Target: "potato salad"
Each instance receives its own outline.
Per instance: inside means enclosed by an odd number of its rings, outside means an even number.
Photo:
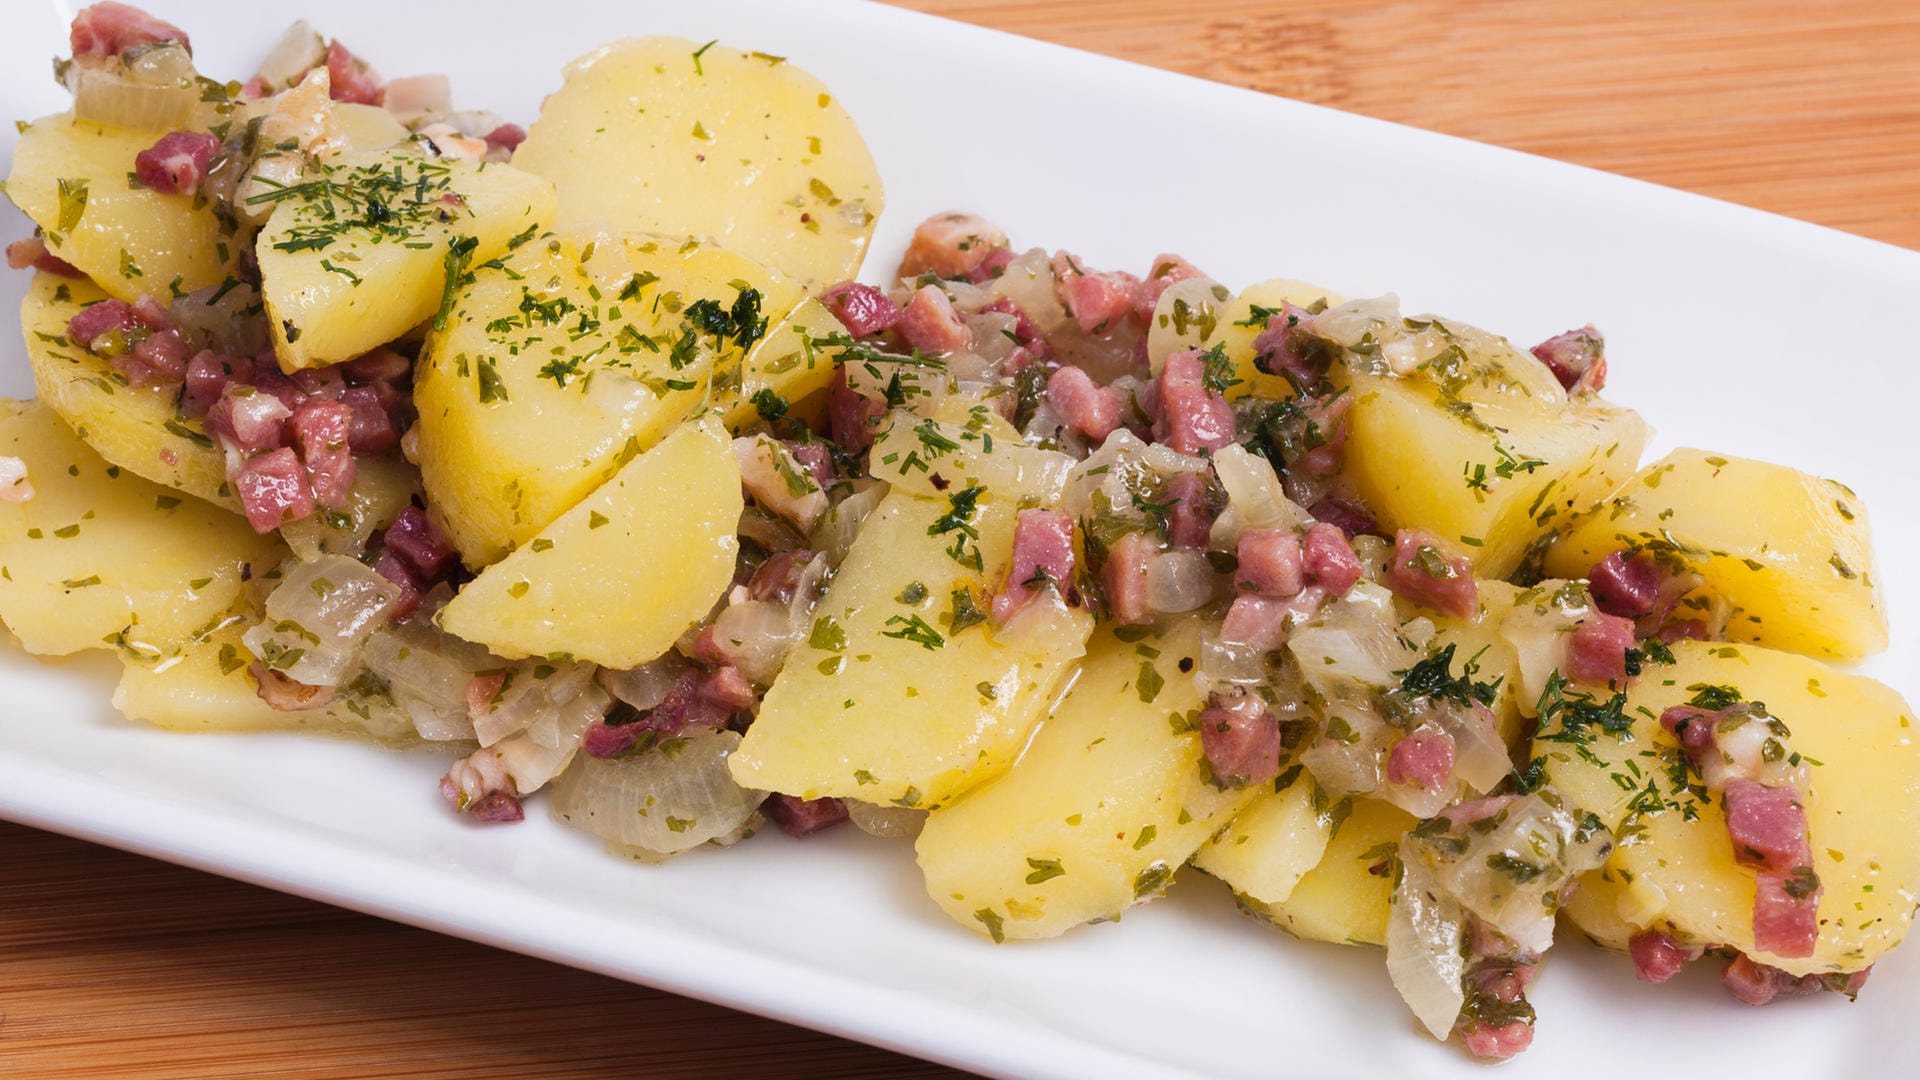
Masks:
[[[1842,483],[1701,448],[1643,463],[1648,425],[1603,395],[1611,356],[1592,325],[1525,348],[1463,322],[1286,278],[1230,285],[1172,253],[1125,272],[1016,242],[984,216],[955,210],[921,221],[897,267],[857,277],[885,197],[874,157],[829,87],[775,53],[659,36],[608,43],[576,60],[528,127],[452,103],[444,76],[383,77],[345,45],[297,22],[240,81],[200,74],[185,30],[106,1],[79,11],[57,71],[72,109],[22,124],[5,191],[35,227],[6,248],[9,266],[33,276],[20,321],[38,398],[0,402],[0,618],[23,649],[43,657],[110,649],[124,664],[114,703],[129,717],[180,732],[302,730],[445,748],[445,811],[494,829],[543,812],[642,863],[846,827],[910,842],[936,911],[994,944],[1057,936],[1189,884],[1301,939],[1384,950],[1386,973],[1422,1028],[1482,1059],[1515,1055],[1535,1032],[1527,991],[1559,931],[1623,952],[1648,984],[1709,962],[1740,1001],[1856,992],[1909,927],[1920,886],[1920,755],[1907,702],[1842,665],[1886,648],[1888,623],[1864,504]]]

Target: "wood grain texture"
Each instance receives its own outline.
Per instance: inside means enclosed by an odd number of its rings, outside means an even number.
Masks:
[[[1920,3],[1907,0],[1808,3],[1804,0],[1305,0],[1204,5],[1163,0],[912,0],[908,6],[1231,83],[1558,157],[1784,213],[1911,247],[1920,239]],[[204,1078],[265,1076],[570,1077],[939,1077],[959,1074],[825,1036],[14,826],[0,825],[0,1076]]]

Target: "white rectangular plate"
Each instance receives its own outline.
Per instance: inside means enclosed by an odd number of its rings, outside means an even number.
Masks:
[[[850,3],[469,0],[456,6],[350,0],[307,5],[303,12],[389,74],[450,72],[458,102],[529,121],[568,59],[620,34],[671,33],[787,55],[828,82],[863,126],[889,189],[869,280],[891,267],[913,224],[930,212],[967,207],[1001,222],[1020,245],[1068,246],[1096,265],[1142,269],[1158,251],[1178,251],[1232,286],[1279,274],[1310,279],[1353,296],[1398,289],[1408,311],[1445,311],[1527,343],[1591,319],[1608,334],[1613,398],[1643,410],[1669,445],[1688,444],[1791,463],[1851,483],[1872,508],[1895,625],[1893,656],[1914,657],[1920,620],[1920,538],[1908,413],[1920,392],[1913,305],[1920,296],[1920,254],[1621,178],[888,9]],[[109,663],[39,664],[0,646],[0,816],[1003,1076],[1481,1076],[1464,1057],[1417,1034],[1376,953],[1304,944],[1238,916],[1221,885],[1189,871],[1166,900],[1054,942],[993,947],[945,919],[923,895],[909,849],[843,829],[799,844],[771,832],[734,851],[699,851],[660,868],[618,862],[538,814],[515,828],[475,827],[447,813],[435,789],[441,758],[297,736],[188,737],[137,728],[111,710]],[[1638,985],[1627,962],[1567,940],[1551,959],[1534,995],[1542,1021],[1525,1072],[1609,1079],[1640,1058],[1666,1075],[1907,1076],[1920,1071],[1920,946],[1883,961],[1858,1005],[1831,994],[1754,1012],[1721,994],[1706,964],[1659,989]],[[243,75],[301,5],[155,0],[149,6],[190,30],[204,71]],[[0,101],[22,118],[64,108],[46,61],[65,47],[62,3],[10,4],[0,38]],[[0,343],[0,392],[31,393],[17,336]],[[1867,668],[1914,698],[1920,677],[1883,659]],[[0,296],[11,313],[26,275],[7,275]],[[24,218],[7,211],[5,237],[25,235]]]

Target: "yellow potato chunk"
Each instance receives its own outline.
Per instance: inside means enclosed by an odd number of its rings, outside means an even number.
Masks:
[[[240,508],[225,479],[225,460],[198,419],[183,416],[177,409],[177,387],[157,383],[135,388],[106,360],[72,344],[66,337],[68,321],[82,308],[107,296],[92,284],[38,272],[22,305],[21,318],[29,363],[41,401],[108,462],[153,481],[231,509]]]
[[[1227,884],[1248,910],[1263,911],[1288,899],[1304,876],[1323,860],[1334,821],[1315,803],[1316,785],[1304,771],[1292,770],[1292,780],[1277,790],[1265,790],[1195,852],[1194,866]]]
[[[241,597],[247,577],[268,570],[281,556],[276,540],[257,536],[241,517],[161,487],[106,462],[73,434],[53,411],[39,403],[0,400],[0,456],[24,460],[33,495],[21,503],[0,501],[0,618],[30,653],[63,655],[94,648],[119,648],[132,657],[156,660],[221,621]]]
[[[365,734],[389,742],[412,741],[415,728],[376,679],[362,678],[348,684],[325,706],[312,710],[282,711],[262,702],[247,667],[255,661],[241,640],[244,624],[220,630],[165,663],[150,664],[128,661],[113,697],[113,705],[130,719],[175,732],[242,732],[292,730]]]
[[[741,785],[809,797],[834,796],[927,809],[947,804],[968,788],[1001,773],[1018,756],[1068,665],[1083,653],[1092,620],[1082,609],[1009,634],[984,621],[988,594],[1000,586],[1010,567],[1016,510],[1022,498],[1057,499],[1059,494],[1012,490],[937,500],[893,492],[871,513],[819,606],[810,641],[793,651],[729,767]]]
[[[1197,284],[1197,279],[1175,284],[1162,294],[1149,329],[1149,358],[1152,371],[1157,376],[1169,354],[1188,348],[1221,346],[1233,367],[1235,381],[1224,390],[1230,401],[1253,397],[1280,401],[1296,396],[1293,386],[1282,376],[1260,372],[1253,344],[1284,303],[1311,310],[1345,303],[1344,296],[1313,284],[1286,278],[1277,278],[1251,285],[1229,300],[1220,300],[1210,283]]]
[[[1633,719],[1630,739],[1593,731],[1586,737],[1567,736],[1567,725],[1549,718],[1534,746],[1554,787],[1613,826],[1620,842],[1606,869],[1622,886],[1609,918],[1571,913],[1590,934],[1616,945],[1621,925],[1664,927],[1684,940],[1728,945],[1794,974],[1859,971],[1898,943],[1908,928],[1920,890],[1920,851],[1911,840],[1920,830],[1920,746],[1914,739],[1914,712],[1898,693],[1870,679],[1834,670],[1813,659],[1754,646],[1681,641],[1673,646],[1673,665],[1652,664],[1628,695],[1624,715]],[[1823,886],[1815,954],[1790,960],[1756,950],[1751,925],[1756,872],[1736,864],[1718,794],[1701,798],[1698,775],[1679,772],[1679,749],[1657,721],[1666,708],[1688,702],[1706,688],[1723,688],[1748,701],[1760,702],[1791,731],[1784,746],[1813,763],[1806,812],[1815,869]]]
[[[1355,945],[1384,946],[1393,883],[1390,861],[1395,856],[1400,838],[1418,822],[1408,813],[1386,802],[1356,797],[1351,804],[1351,813],[1334,832],[1319,863],[1302,877],[1285,900],[1268,906],[1268,910],[1249,908],[1296,936],[1306,940]],[[1375,872],[1386,864],[1386,872]]]
[[[1732,639],[1836,659],[1854,659],[1882,651],[1889,644],[1886,606],[1875,562],[1866,507],[1848,487],[1783,466],[1683,448],[1641,471],[1625,488],[1584,515],[1546,555],[1549,575],[1585,578],[1595,563],[1618,550],[1645,551],[1673,570],[1699,574],[1706,582],[1682,607],[1682,614],[1708,612],[1720,601],[1730,607],[1725,633]]]
[[[1650,432],[1636,413],[1587,396],[1570,399],[1542,364],[1491,334],[1433,321],[1452,338],[1447,347],[1402,376],[1353,356],[1334,367],[1331,378],[1351,395],[1345,462],[1346,476],[1386,529],[1421,528],[1469,556],[1479,576],[1504,579],[1573,510],[1583,509],[1618,488],[1633,473]]]
[[[232,229],[222,225],[211,202],[197,204],[192,194],[163,194],[128,183],[137,155],[166,133],[106,127],[64,113],[39,120],[21,132],[5,187],[9,198],[43,230],[51,252],[84,272],[115,298],[131,301],[146,293],[168,299],[176,282],[181,293],[217,284],[232,273],[243,244],[235,240]]]
[[[722,377],[715,376],[715,407],[722,410],[728,427],[739,430],[762,419],[762,407],[783,411],[828,388],[833,381],[837,360],[845,349],[831,343],[844,337],[844,327],[821,302],[807,297],[747,353],[732,386],[722,386]]]
[[[536,238],[492,265],[479,267],[454,302],[447,329],[431,335],[416,366],[415,401],[420,414],[419,463],[429,502],[469,566],[485,566],[527,541],[701,406],[715,368],[741,364],[740,335],[717,335],[694,326],[693,313],[717,310],[728,316],[749,290],[771,323],[802,299],[798,286],[735,254],[705,244],[636,236],[624,238]]]
[[[399,337],[444,309],[460,276],[526,240],[553,219],[553,184],[507,165],[429,157],[412,145],[386,150],[344,154],[319,162],[301,183],[273,188],[249,201],[271,201],[272,213],[256,241],[265,304],[277,357],[287,370],[347,361]]]
[[[929,816],[916,844],[929,895],[955,920],[996,940],[1053,937],[1086,922],[1119,918],[1128,907],[1161,894],[1175,871],[1221,823],[1265,789],[1221,789],[1210,779],[1191,719],[1206,704],[1193,678],[1180,670],[1181,660],[1198,664],[1199,622],[1188,618],[1164,634],[1123,641],[1106,631],[1095,636],[1071,688],[1054,708],[1013,769]]]
[[[668,37],[648,37],[609,44],[569,64],[563,88],[549,97],[514,157],[514,165],[553,179],[560,192],[560,223],[709,238],[800,281],[811,291],[855,275],[884,202],[882,184],[870,153],[852,119],[817,79],[778,57]]]
[[[735,530],[743,505],[738,465],[727,433],[716,418],[683,427],[621,469],[606,485],[563,515],[533,541],[487,569],[457,593],[437,617],[444,630],[512,659],[539,656],[589,661],[619,670],[634,667],[663,655],[683,632],[706,615],[731,582],[739,543]]]

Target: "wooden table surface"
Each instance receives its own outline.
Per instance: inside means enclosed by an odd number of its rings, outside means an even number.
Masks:
[[[1912,0],[1305,0],[1201,4],[1153,0],[910,0],[908,6],[1167,68],[1599,167],[1815,221],[1904,246],[1920,247],[1920,4]],[[960,1074],[834,1038],[3,823],[0,827],[0,1076],[211,1077],[404,1075],[426,1077],[934,1077]]]

